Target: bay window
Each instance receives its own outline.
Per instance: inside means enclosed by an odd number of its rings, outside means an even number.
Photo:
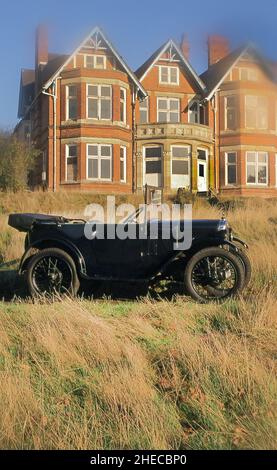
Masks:
[[[180,121],[180,101],[179,99],[171,98],[157,98],[157,117],[158,122],[169,122],[176,123]]]
[[[268,152],[260,152],[250,151],[246,153],[246,180],[247,184],[264,185],[268,183]]]
[[[171,180],[171,187],[173,188],[186,187],[190,187],[190,146],[175,146],[175,145],[171,147],[171,171],[172,175]]]
[[[112,120],[112,89],[110,85],[87,85],[87,117],[92,119],[105,120]]]
[[[87,144],[87,179],[99,180],[106,181],[112,181],[112,145],[102,144]]]
[[[205,124],[205,110],[203,106],[199,101],[195,100],[191,102],[189,106],[189,123],[201,124]]]

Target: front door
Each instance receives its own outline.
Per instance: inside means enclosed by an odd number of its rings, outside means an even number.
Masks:
[[[207,156],[207,152],[204,150],[198,149],[197,171],[197,188],[199,192],[204,192],[208,191],[208,175]]]

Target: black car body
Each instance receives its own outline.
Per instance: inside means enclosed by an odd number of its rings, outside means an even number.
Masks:
[[[104,224],[101,229],[105,237],[98,239],[97,234],[98,226],[91,223],[90,229],[93,236],[89,239],[85,234],[86,221],[80,220],[73,220],[58,216],[35,214],[11,214],[9,218],[9,225],[20,231],[26,232],[25,251],[20,263],[19,272],[24,273],[28,268],[30,261],[36,252],[48,249],[57,248],[68,254],[73,261],[79,279],[94,280],[136,281],[149,282],[159,276],[178,276],[185,268],[189,260],[202,250],[209,248],[220,248],[238,255],[242,252],[236,245],[232,232],[225,219],[211,220],[192,220],[192,242],[190,248],[183,250],[175,247],[176,240],[171,236],[167,239],[163,238],[162,233],[164,221],[146,221],[142,223],[134,223],[133,228],[137,236],[133,239],[120,239],[116,234],[117,225]],[[150,230],[150,223],[157,225],[157,237],[153,239],[149,236]],[[113,239],[107,238],[110,232],[116,233]],[[126,222],[122,222],[121,230],[125,230]],[[184,230],[184,222],[180,222],[180,229]],[[169,221],[170,227],[170,234],[173,222]]]

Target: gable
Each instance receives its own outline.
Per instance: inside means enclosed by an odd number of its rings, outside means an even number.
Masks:
[[[180,50],[173,40],[169,40],[166,44],[162,46],[141,66],[137,69],[136,74],[140,81],[145,84],[147,89],[146,83],[148,83],[149,74],[153,75],[153,71],[161,66],[175,67],[179,69],[179,73],[184,75],[190,84],[192,89],[202,92],[205,90],[205,86],[198,75],[193,69]],[[157,74],[154,74],[157,78]]]
[[[97,27],[92,30],[92,31],[77,48],[58,69],[55,74],[53,74],[44,86],[44,88],[48,88],[61,72],[69,66],[73,69],[76,65],[76,61],[79,60],[85,56],[106,56],[111,64],[127,74],[130,79],[134,84],[138,92],[138,94],[142,99],[146,97],[147,94],[137,78],[120,55],[118,53],[114,47],[101,30]]]

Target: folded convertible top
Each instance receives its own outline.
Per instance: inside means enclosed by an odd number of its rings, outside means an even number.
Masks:
[[[28,232],[31,228],[34,222],[49,222],[62,223],[66,221],[65,217],[59,216],[43,214],[21,213],[9,214],[8,224],[12,227],[16,229],[21,232]]]

